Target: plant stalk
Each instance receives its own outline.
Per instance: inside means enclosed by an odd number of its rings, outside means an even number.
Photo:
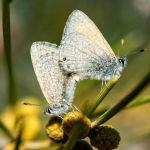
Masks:
[[[149,103],[150,103],[150,95],[145,96],[140,98],[137,98],[130,103],[128,103],[130,104],[126,106],[125,109],[133,108],[139,106]]]
[[[0,119],[0,127],[3,132],[8,136],[6,137],[9,137],[12,141],[16,139],[15,138],[11,132]]]
[[[143,80],[128,94],[118,103],[111,108],[107,110],[104,114],[97,118],[92,124],[92,126],[99,125],[103,124],[104,123],[114,116],[119,112],[133,100],[137,95],[138,94],[149,84],[150,80],[150,72],[148,72],[145,76]]]
[[[108,85],[103,87],[105,88],[101,89],[101,90],[94,101],[92,102],[95,102],[88,106],[84,113],[86,115],[89,117],[91,117],[92,114],[99,105],[103,100],[109,92],[114,86],[118,80],[117,80],[113,78],[106,84]]]
[[[14,103],[16,100],[15,88],[15,84],[14,79],[12,66],[11,51],[11,40],[10,23],[10,1],[8,0],[2,0],[2,20],[3,30],[3,34],[4,50],[4,57],[7,69],[8,79],[8,85],[9,99],[10,103]]]
[[[69,137],[66,143],[59,148],[59,150],[70,150],[74,147],[76,143],[79,138],[81,128],[80,130],[81,125],[80,127],[80,122],[78,122],[73,128],[69,134]]]
[[[127,110],[128,109],[133,108],[144,105],[145,104],[146,104],[150,103],[150,95],[147,95],[147,96],[136,98],[133,100],[125,107],[124,108],[123,110]],[[92,114],[91,118],[93,119],[96,118],[106,112],[106,111],[111,107],[107,106],[103,108],[96,112],[97,113]]]

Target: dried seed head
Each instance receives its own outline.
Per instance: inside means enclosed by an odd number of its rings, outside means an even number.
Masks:
[[[90,129],[91,123],[91,121],[85,116],[79,112],[77,111],[72,111],[74,112],[70,112],[64,117],[63,122],[63,127],[64,131],[68,136],[70,132],[75,126],[79,126],[77,127],[81,130],[78,130],[79,134],[79,138],[85,138],[88,134]]]
[[[77,142],[73,148],[70,150],[93,150],[89,143],[83,140],[79,140],[81,141],[77,141]]]
[[[97,126],[91,129],[89,135],[91,144],[95,147],[99,149],[100,150],[111,150],[117,148],[119,144],[120,140],[120,136],[118,131],[112,127],[111,126],[107,126],[101,125],[103,126]]]
[[[46,132],[50,139],[56,143],[65,143],[67,140],[67,134],[66,136],[62,128],[62,119],[58,117],[54,116],[55,117],[51,117],[46,127]]]

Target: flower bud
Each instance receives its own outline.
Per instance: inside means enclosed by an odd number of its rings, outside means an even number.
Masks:
[[[75,126],[78,126],[79,129],[82,129],[77,131],[80,133],[79,134],[79,138],[85,138],[88,134],[90,129],[91,123],[91,121],[85,116],[79,112],[77,111],[72,111],[74,112],[70,112],[64,117],[63,122],[63,126],[64,132],[68,135]]]
[[[52,117],[51,117],[46,127],[46,132],[50,139],[56,143],[65,143],[67,141],[67,137],[64,133],[63,129],[62,128],[62,119],[59,117],[54,116]]]
[[[95,147],[99,149],[100,150],[111,150],[117,148],[119,144],[120,140],[120,136],[118,131],[112,127],[111,126],[107,126],[101,125],[103,126],[97,126],[91,129],[89,135],[91,144]]]

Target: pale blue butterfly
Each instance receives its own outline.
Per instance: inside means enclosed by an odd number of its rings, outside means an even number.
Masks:
[[[117,79],[119,78],[121,73],[127,62],[127,58],[118,58],[114,53],[109,45],[101,33],[95,25],[89,18],[89,17],[79,10],[74,10],[71,14],[68,19],[65,26],[60,46],[46,42],[34,42],[31,47],[31,56],[34,69],[42,91],[48,102],[49,106],[46,112],[49,115],[62,115],[64,114],[73,107],[72,103],[75,89],[78,81],[89,78],[92,79],[96,79],[104,81],[107,81],[114,77]]]

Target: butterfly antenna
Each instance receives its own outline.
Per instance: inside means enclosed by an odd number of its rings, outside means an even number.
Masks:
[[[136,55],[140,53],[147,52],[149,52],[150,50],[146,48],[138,50],[137,50],[130,52],[132,53],[127,54],[128,58],[130,56]]]
[[[121,50],[119,48],[117,51],[117,56],[120,57],[119,51]]]
[[[120,54],[119,51],[120,53],[120,49],[124,44],[124,39],[121,39],[120,43],[121,41],[121,45],[117,52],[117,54],[120,58]]]
[[[24,105],[32,106],[36,106],[40,107],[42,105],[36,104],[35,104],[27,102],[23,102]]]

